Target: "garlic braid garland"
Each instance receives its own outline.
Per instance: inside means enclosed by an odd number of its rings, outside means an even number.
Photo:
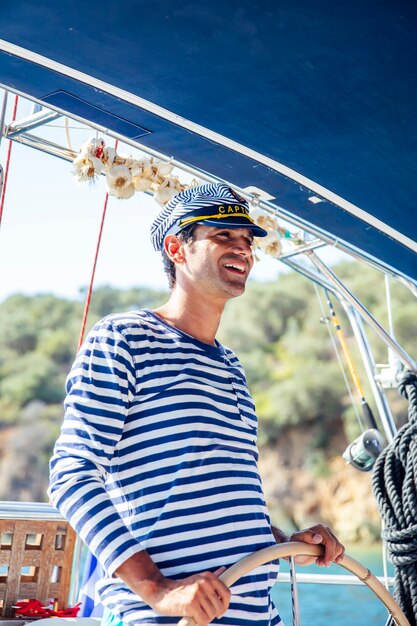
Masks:
[[[152,158],[135,159],[117,154],[114,149],[106,146],[104,140],[92,138],[82,145],[79,153],[73,162],[74,168],[74,176],[78,182],[94,182],[100,174],[105,174],[108,193],[116,198],[127,199],[131,197],[138,191],[151,191],[157,203],[161,205],[165,204],[176,194],[186,189],[187,185],[181,183],[177,177],[171,175],[174,166],[169,162],[156,161]]]
[[[189,185],[184,184],[176,177],[171,175],[174,166],[171,162],[154,160],[153,157],[140,159],[118,155],[114,149],[107,146],[102,138],[93,138],[88,140],[82,145],[79,153],[73,162],[74,168],[74,176],[77,182],[94,182],[100,174],[105,174],[108,194],[121,199],[129,199],[137,192],[152,192],[157,203],[162,206],[178,193],[186,189]],[[277,219],[258,208],[251,210],[251,216],[256,224],[268,231],[268,236],[261,238],[255,238],[254,247],[275,258],[280,258],[283,248],[281,239],[297,244],[304,243],[299,238],[280,226]],[[192,180],[191,186],[198,184],[198,181]]]

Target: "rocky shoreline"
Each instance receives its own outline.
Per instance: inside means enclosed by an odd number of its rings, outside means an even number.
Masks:
[[[260,468],[268,506],[273,522],[288,531],[305,527],[314,523],[321,522],[332,527],[342,541],[349,544],[358,543],[372,543],[380,540],[381,523],[371,486],[371,472],[363,473],[349,466],[340,455],[332,457],[319,456],[319,463],[313,453],[308,454],[309,432],[302,434],[297,429],[285,433],[276,446],[263,446],[260,450]]]

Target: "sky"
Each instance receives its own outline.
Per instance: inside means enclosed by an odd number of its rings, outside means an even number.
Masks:
[[[15,292],[30,294],[49,293],[70,298],[78,298],[80,289],[89,283],[106,191],[103,175],[95,184],[77,183],[72,176],[72,164],[13,141],[9,173],[2,222],[0,228],[0,302]],[[109,199],[95,279],[95,287],[106,285],[121,288],[140,286],[168,288],[159,254],[152,249],[149,236],[150,225],[160,209],[151,196],[137,192],[130,200]],[[274,259],[264,256],[253,268],[251,280],[273,281],[286,267]],[[50,128],[37,129],[32,133],[45,136],[66,147],[67,141],[62,118],[55,121]],[[77,150],[85,140],[94,135],[90,130],[70,126],[70,137],[73,148]],[[20,99],[16,118],[20,119],[31,113],[31,103]],[[0,161],[5,169],[8,140],[3,139],[0,146]],[[14,96],[9,96],[6,124],[11,121],[11,109]],[[120,145],[117,152],[136,155],[131,147]],[[180,181],[190,181],[190,175],[179,173]],[[331,252],[328,261],[335,261],[342,257]]]

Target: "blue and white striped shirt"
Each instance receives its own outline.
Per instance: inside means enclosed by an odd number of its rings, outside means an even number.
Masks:
[[[177,624],[178,619],[158,615],[113,574],[120,564],[136,552],[146,549],[166,577],[178,578],[232,564],[251,552],[275,544],[257,466],[256,417],[241,365],[232,351],[219,344],[208,345],[167,324],[151,311],[144,310],[106,317],[92,329],[68,376],[65,420],[52,458],[50,496],[54,504],[71,523],[106,569],[108,577],[101,582],[99,591],[102,603],[127,624]],[[255,622],[260,626],[276,625],[280,621],[268,592],[276,579],[277,564],[269,564],[258,568],[232,586],[231,606],[222,618],[213,622],[231,626],[243,626]]]

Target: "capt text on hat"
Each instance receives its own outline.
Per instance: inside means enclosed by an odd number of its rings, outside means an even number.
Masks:
[[[176,625],[180,616],[192,616],[199,626],[210,624],[273,626],[281,621],[269,595],[277,575],[277,563],[261,566],[240,580],[230,592],[217,577],[224,567],[257,550],[287,539],[284,533],[271,526],[258,471],[256,442],[257,424],[255,409],[241,366],[235,354],[215,339],[226,301],[242,294],[253,264],[252,239],[267,234],[252,221],[247,202],[226,184],[206,184],[180,193],[165,206],[152,224],[151,235],[154,248],[161,251],[172,292],[166,304],[153,311],[146,309],[106,317],[94,327],[79,354],[68,379],[65,422],[51,462],[50,498],[73,525],[107,572],[97,590],[105,607],[104,626],[152,624]],[[292,534],[292,539],[325,545],[319,565],[341,559],[344,549],[330,529],[320,525]]]

